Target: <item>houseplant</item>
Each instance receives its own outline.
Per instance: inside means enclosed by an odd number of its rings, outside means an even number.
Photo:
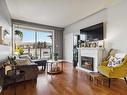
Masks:
[[[22,55],[24,51],[22,47],[17,47],[16,50],[17,53],[21,55]]]
[[[16,57],[14,56],[15,57],[8,56],[8,59],[10,64],[13,68],[14,70],[15,68],[16,64],[17,65],[16,61]]]
[[[54,59],[56,62],[58,60],[59,56],[59,54],[57,53],[53,53]]]
[[[22,41],[23,36],[23,32],[22,32],[19,30],[15,30],[15,35],[18,35]]]
[[[8,56],[8,61],[6,65],[4,66],[5,70],[5,74],[8,74],[8,71],[12,70],[13,68],[15,71],[16,67],[17,63],[16,62],[16,57],[14,57]],[[15,73],[16,73],[17,72],[15,72]]]

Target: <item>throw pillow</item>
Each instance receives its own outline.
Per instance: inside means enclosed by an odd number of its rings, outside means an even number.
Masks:
[[[20,59],[27,59],[29,62],[30,64],[31,60],[30,56],[26,54],[27,55],[20,55]]]
[[[30,62],[26,59],[17,59],[16,61],[18,65],[28,65],[29,63]]]
[[[122,62],[122,58],[119,58],[112,56],[109,58],[109,62],[107,66],[111,67],[115,67],[119,66]]]

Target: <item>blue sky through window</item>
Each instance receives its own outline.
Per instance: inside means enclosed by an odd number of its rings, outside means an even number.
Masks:
[[[35,42],[35,31],[33,30],[24,29],[20,29],[23,33],[23,37],[22,42]],[[42,31],[37,31],[37,40],[41,42],[45,42],[43,41],[50,43],[52,42],[50,38],[48,36],[53,34],[48,32],[42,32],[44,31],[40,32]]]

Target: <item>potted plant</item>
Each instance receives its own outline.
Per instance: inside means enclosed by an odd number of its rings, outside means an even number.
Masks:
[[[15,68],[16,64],[17,65],[16,61],[16,57],[15,56],[13,57],[8,56],[8,59],[10,64],[13,68],[14,70]]]
[[[22,55],[24,51],[22,47],[17,47],[16,50],[17,53],[18,51],[18,54]]]
[[[58,60],[59,54],[57,53],[53,53],[54,59],[56,62]]]
[[[22,32],[19,30],[15,30],[15,35],[18,35],[21,39],[22,41],[23,36],[23,32]]]

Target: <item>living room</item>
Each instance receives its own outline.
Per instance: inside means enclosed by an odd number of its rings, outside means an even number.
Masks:
[[[0,95],[43,95],[92,95],[126,95],[127,91],[127,82],[126,78],[127,74],[127,69],[126,65],[127,61],[126,54],[127,54],[126,35],[127,25],[126,19],[127,15],[126,11],[127,7],[127,0],[94,0],[96,1],[88,0],[78,0],[80,1],[72,0],[57,0],[53,1],[47,0],[37,0],[39,1],[31,0],[0,0],[0,49],[1,53],[0,56],[1,68],[4,68],[4,75],[6,79],[5,83],[0,81],[1,85],[1,91]],[[5,68],[10,69],[11,66],[11,71],[16,71],[13,76],[8,76],[8,72]],[[17,38],[16,34],[20,32],[19,36],[23,38]],[[120,61],[118,65],[115,63],[114,60]],[[96,31],[92,34],[88,34],[92,31]],[[22,78],[17,78],[20,74]],[[28,63],[33,63],[30,65],[26,64]],[[0,76],[2,79],[3,77],[1,74]],[[92,65],[89,64],[91,61]]]

